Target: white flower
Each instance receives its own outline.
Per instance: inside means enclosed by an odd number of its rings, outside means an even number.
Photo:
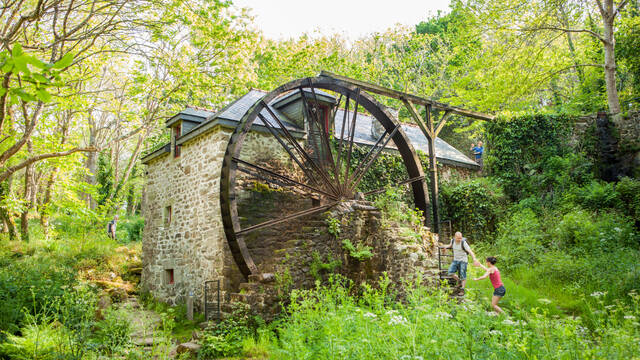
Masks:
[[[388,311],[384,314],[389,315],[393,315],[399,312],[396,310],[390,310]]]
[[[539,300],[538,298],[538,302],[542,303],[543,304],[548,304],[552,303],[552,301],[548,299],[544,298],[540,298]]]
[[[623,317],[625,318],[623,319],[632,320],[636,320],[636,317],[632,315],[627,315]]]
[[[598,298],[603,296],[607,293],[603,292],[594,292],[589,295],[592,297]]]
[[[375,318],[378,316],[370,312],[368,312],[363,315],[364,317]]]
[[[619,232],[623,231],[618,227],[615,227],[614,230],[618,232]]]
[[[495,312],[486,312],[486,315],[489,316],[494,317],[499,315]]]
[[[452,315],[446,312],[439,312],[437,313],[436,314],[436,318],[440,318],[443,319],[448,318],[452,318]]]
[[[522,320],[513,321],[509,319],[505,319],[502,323],[506,325],[526,325],[526,322]]]
[[[388,323],[388,325],[405,324],[407,323],[407,319],[400,315],[396,315],[392,316]]]
[[[502,332],[498,330],[491,330],[488,332],[492,335],[502,335]]]

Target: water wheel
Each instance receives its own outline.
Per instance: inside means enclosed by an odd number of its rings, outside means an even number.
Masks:
[[[286,233],[286,226],[299,226],[299,219],[323,213],[340,202],[354,199],[362,193],[359,185],[385,148],[394,147],[400,154],[406,173],[396,184],[408,184],[414,206],[427,214],[428,195],[420,161],[398,121],[370,95],[359,88],[333,78],[321,76],[295,80],[279,87],[261,98],[248,110],[231,136],[224,157],[221,175],[221,210],[225,234],[235,261],[245,276],[260,272],[252,254],[252,248],[259,248],[268,237]],[[363,195],[379,193],[382,189],[371,189]],[[358,148],[360,157],[354,157]]]

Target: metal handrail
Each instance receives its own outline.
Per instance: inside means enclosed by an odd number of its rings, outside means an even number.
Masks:
[[[209,310],[211,309],[211,305],[214,304],[215,308],[217,311],[216,321],[221,319],[221,293],[220,295],[221,286],[220,279],[215,280],[211,280],[205,281],[204,288],[204,303],[205,321],[209,321]],[[217,295],[217,302],[213,303],[209,302],[208,294],[209,296],[208,288],[210,283],[217,283],[216,291]]]

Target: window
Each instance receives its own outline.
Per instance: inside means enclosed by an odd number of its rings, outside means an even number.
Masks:
[[[165,269],[165,284],[169,285],[174,284],[174,269]]]
[[[164,207],[164,212],[163,216],[164,220],[164,224],[165,226],[169,226],[171,222],[172,214],[172,207],[171,205]]]
[[[181,146],[177,144],[177,140],[181,135],[181,126],[179,123],[178,125],[174,127],[174,157],[176,158],[180,156],[180,154]]]

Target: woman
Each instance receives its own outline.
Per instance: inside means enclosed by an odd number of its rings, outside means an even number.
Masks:
[[[498,306],[498,303],[506,293],[506,290],[501,280],[500,271],[495,265],[498,260],[494,257],[487,257],[486,260],[487,267],[480,264],[477,264],[485,270],[485,274],[480,277],[472,279],[475,281],[481,280],[489,277],[494,289],[491,303],[492,307],[496,313],[501,314],[505,312]]]

